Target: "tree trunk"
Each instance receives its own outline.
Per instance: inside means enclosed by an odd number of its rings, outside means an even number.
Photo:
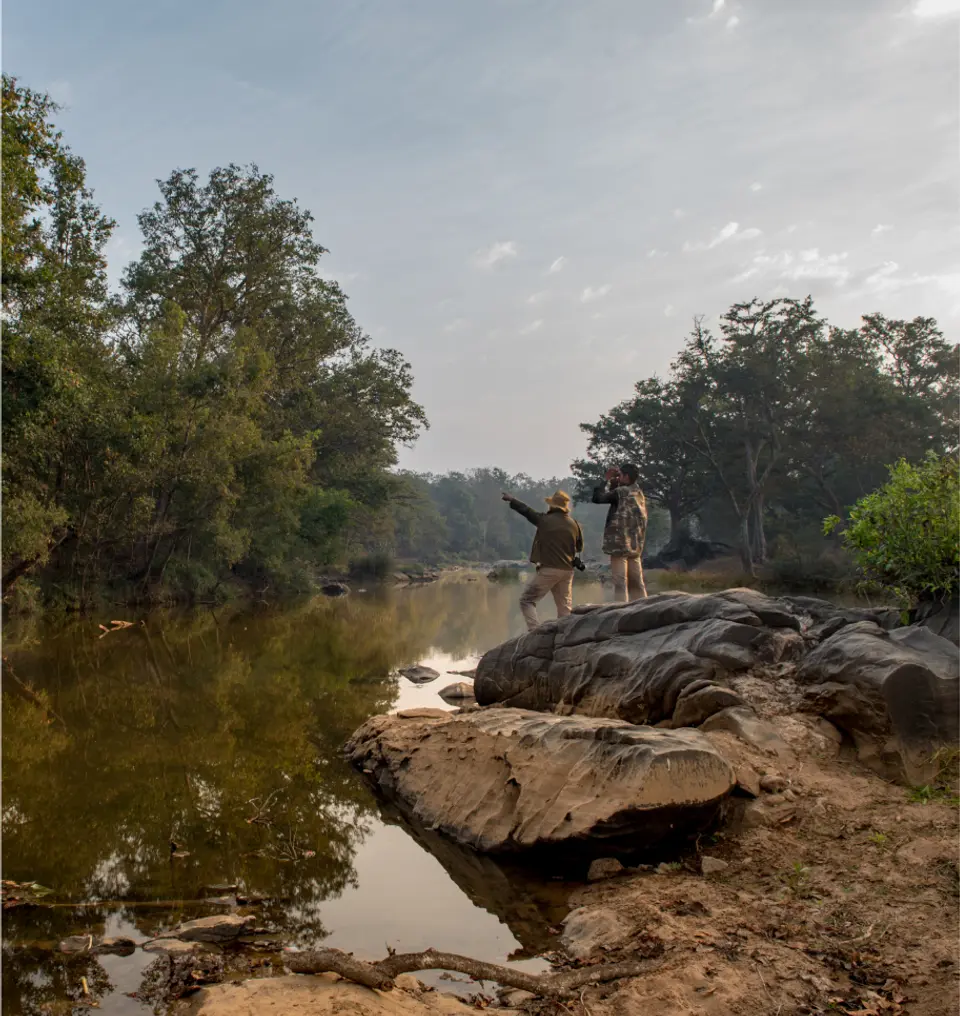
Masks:
[[[683,513],[679,504],[672,503],[667,505],[670,517],[670,532],[668,546],[672,548],[679,547],[690,534],[690,520],[689,515]]]
[[[752,512],[749,506],[740,512],[740,555],[744,574],[751,578],[755,576],[752,548],[750,518]]]
[[[762,493],[757,495],[756,499],[753,505],[752,535],[754,555],[755,560],[761,563],[767,560],[768,550],[764,527],[764,498]]]

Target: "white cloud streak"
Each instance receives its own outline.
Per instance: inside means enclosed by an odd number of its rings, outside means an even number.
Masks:
[[[551,263],[548,269],[548,274],[555,274],[561,271],[566,262],[566,256],[560,256]]]
[[[687,241],[682,248],[687,252],[710,250],[731,240],[747,240],[755,238],[761,235],[761,230],[757,228],[740,229],[739,222],[729,222],[712,237],[704,241]]]
[[[480,267],[489,269],[504,261],[515,258],[518,253],[515,241],[497,241],[488,248],[478,251],[475,256],[475,263]]]
[[[601,299],[609,294],[612,289],[612,285],[608,283],[595,287],[588,286],[582,291],[580,299],[582,303],[586,303]]]
[[[543,319],[536,319],[520,329],[519,334],[522,335],[527,335],[532,334],[540,329],[543,325]]]
[[[960,16],[960,0],[917,0],[912,9],[913,14],[917,17],[923,19],[930,19]]]

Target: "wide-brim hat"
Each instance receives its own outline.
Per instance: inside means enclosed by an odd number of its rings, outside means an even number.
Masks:
[[[552,495],[546,498],[545,501],[549,506],[565,511],[569,511],[571,502],[570,496],[562,490],[558,490]]]

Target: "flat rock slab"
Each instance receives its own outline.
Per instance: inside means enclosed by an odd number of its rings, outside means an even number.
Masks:
[[[508,708],[492,708],[452,714],[374,716],[359,728],[345,747],[347,757],[389,797],[409,809],[420,823],[478,851],[507,853],[564,848],[567,853],[595,856],[641,851],[663,841],[701,830],[716,817],[720,804],[736,784],[734,770],[704,736],[693,730],[658,730],[617,721],[578,716],[561,716]]]
[[[220,943],[231,941],[246,931],[256,921],[252,916],[244,917],[234,914],[223,914],[190,921],[180,925],[167,937],[188,941]]]
[[[438,992],[421,992],[413,988],[414,978],[399,977],[398,987],[388,992],[373,990],[337,978],[333,975],[306,976],[296,975],[226,983],[203,989],[199,994],[193,1012],[198,1016],[261,1016],[265,1013],[276,1016],[362,1016],[475,1016],[477,1011],[449,995]],[[399,983],[411,983],[410,990],[399,987]],[[514,1010],[497,1010],[506,1016]]]

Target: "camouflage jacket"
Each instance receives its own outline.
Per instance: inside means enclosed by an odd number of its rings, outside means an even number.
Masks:
[[[648,518],[645,498],[638,485],[635,483],[629,486],[617,486],[606,489],[602,486],[595,488],[592,499],[593,503],[608,504],[609,508],[603,535],[602,548],[604,554],[631,557],[640,557],[643,551]]]

